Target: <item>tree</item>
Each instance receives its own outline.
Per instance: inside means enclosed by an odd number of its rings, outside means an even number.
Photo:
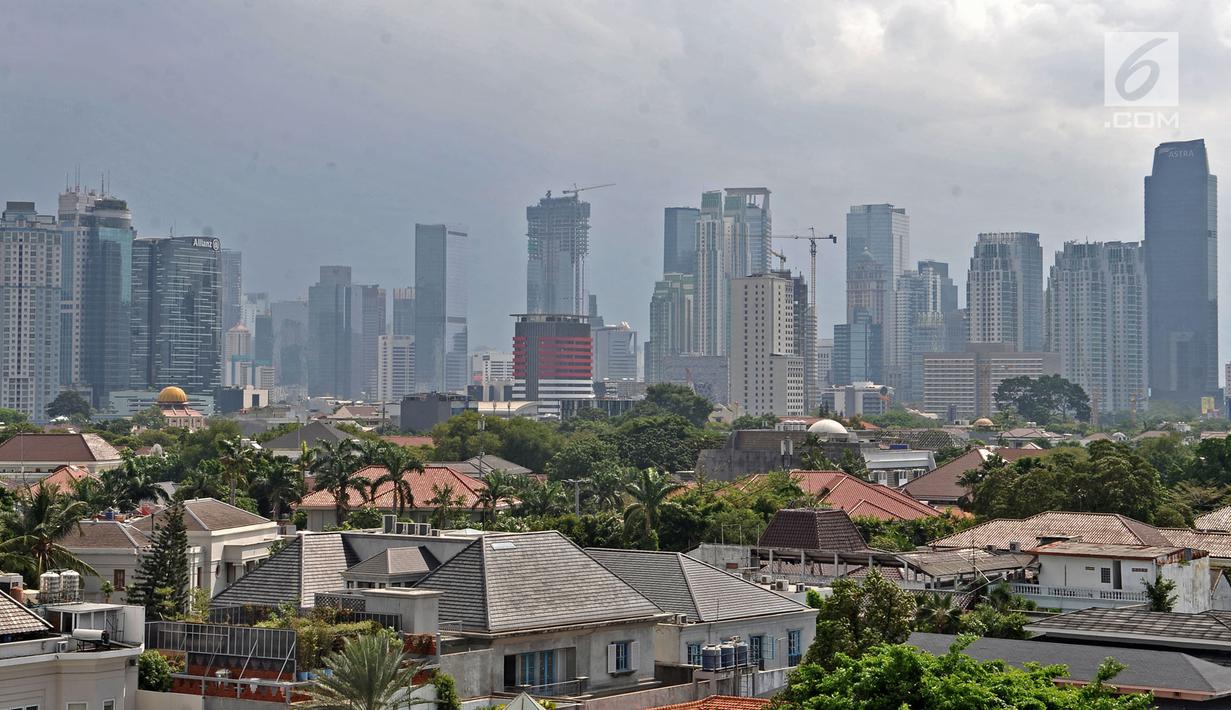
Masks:
[[[1136,447],[1138,453],[1157,470],[1164,484],[1169,486],[1185,480],[1206,478],[1204,474],[1215,474],[1207,478],[1208,482],[1218,481],[1224,483],[1231,482],[1231,472],[1224,473],[1224,469],[1218,469],[1217,473],[1203,466],[1197,471],[1190,472],[1194,463],[1194,452],[1184,441],[1181,434],[1173,432],[1163,437],[1153,437],[1141,440]],[[1198,455],[1205,457],[1202,462],[1222,459],[1219,455],[1210,456],[1216,448],[1224,448],[1226,442],[1222,439],[1206,439],[1198,445]],[[1206,447],[1204,452],[1199,451],[1202,446]]]
[[[87,504],[55,492],[49,486],[40,486],[32,491],[28,490],[19,497],[17,506],[0,519],[0,569],[22,573],[27,584],[33,585],[40,575],[48,570],[71,569],[83,574],[98,576],[95,571],[62,545],[61,541],[71,533],[81,534],[80,521],[89,511]]]
[[[1155,582],[1144,581],[1145,589],[1149,602],[1149,610],[1156,612],[1169,612],[1173,611],[1176,600],[1174,592],[1176,588],[1176,582],[1164,578],[1157,572]]]
[[[521,514],[531,516],[543,516],[556,515],[568,509],[570,505],[570,496],[561,483],[554,481],[541,481],[527,477],[518,494],[519,502],[518,508]]]
[[[436,529],[443,529],[448,527],[452,521],[454,510],[464,505],[464,498],[457,492],[452,484],[441,485],[433,483],[432,488],[433,496],[427,503],[435,508],[431,515],[431,522]]]
[[[625,421],[618,426],[614,434],[614,439],[619,457],[628,465],[639,469],[652,468],[672,472],[694,469],[698,454],[703,442],[700,432],[688,420],[677,415],[670,414],[636,418]]]
[[[156,516],[150,550],[141,556],[134,584],[128,589],[128,603],[146,607],[147,618],[158,619],[173,618],[184,613],[188,609],[190,577],[187,554],[188,543],[183,503],[174,503]]]
[[[832,594],[822,602],[816,623],[816,637],[805,658],[805,663],[814,663],[826,668],[834,668],[842,663],[841,656],[857,657],[875,645],[901,643],[908,637],[915,614],[915,602],[912,596],[884,578],[877,569],[873,569],[860,584],[848,578],[838,579],[832,586]]]
[[[248,445],[240,437],[225,439],[220,442],[221,454],[219,458],[229,489],[228,501],[232,505],[236,505],[237,490],[239,485],[247,482],[250,478],[257,450]]]
[[[207,460],[188,472],[176,488],[174,496],[175,500],[182,501],[197,498],[209,498],[222,499],[225,494],[225,484],[222,478],[221,467],[217,460]]]
[[[956,633],[959,629],[963,610],[955,603],[953,594],[930,593],[923,595],[918,599],[915,615],[914,628],[919,631],[944,634]]]
[[[1001,382],[994,395],[997,409],[1012,411],[1026,420],[1046,424],[1055,421],[1075,418],[1080,421],[1089,421],[1091,415],[1089,397],[1080,386],[1058,375],[1047,375],[1035,378],[1024,376],[1010,378]]]
[[[557,451],[546,465],[546,473],[553,480],[581,479],[590,476],[596,467],[605,462],[616,461],[618,454],[615,445],[605,438],[590,432],[581,432],[574,436]]]
[[[166,417],[162,414],[162,410],[156,405],[152,405],[147,408],[134,413],[130,418],[132,426],[142,429],[159,430],[166,427]]]
[[[711,401],[697,394],[688,386],[668,383],[653,384],[647,388],[645,402],[667,413],[687,419],[694,426],[699,427],[704,426],[715,407]]]
[[[414,472],[421,474],[425,471],[424,463],[417,453],[403,447],[390,445],[384,451],[380,464],[386,469],[386,473],[378,479],[379,484],[387,482],[392,483],[393,501],[398,516],[402,516],[407,506],[414,508],[414,498],[412,482],[408,479],[407,474]]]
[[[461,710],[461,700],[456,689],[456,684],[452,676],[438,669],[432,673],[431,684],[436,688],[436,710]]]
[[[88,420],[91,413],[90,403],[78,392],[71,390],[64,390],[45,408],[48,419],[54,419],[61,417],[82,421]]]
[[[157,692],[168,692],[172,684],[172,667],[165,657],[158,651],[153,649],[147,649],[141,653],[138,659],[138,689]]]
[[[494,417],[486,418],[474,411],[466,411],[434,426],[430,434],[432,438],[437,460],[448,461],[463,461],[477,456],[480,451],[491,453],[499,451],[502,443],[496,431],[501,425],[501,420]],[[485,428],[480,430],[480,421]]]
[[[553,424],[522,417],[517,417],[503,422],[498,431],[501,441],[499,455],[505,459],[536,472],[545,472],[548,463],[563,444],[563,438],[558,432]]]
[[[648,541],[654,538],[660,515],[670,496],[684,487],[661,472],[648,468],[640,471],[625,487],[632,501],[625,511],[626,523],[641,528],[644,535],[644,540]]]
[[[489,522],[495,519],[496,509],[501,503],[513,499],[517,487],[517,483],[512,475],[503,471],[495,470],[483,474],[480,478],[485,486],[477,492],[475,506],[483,508],[486,512],[486,520]]]
[[[806,663],[788,678],[788,685],[773,701],[775,710],[846,708],[937,710],[941,709],[990,710],[997,708],[1034,708],[1052,710],[1146,710],[1154,705],[1150,694],[1119,694],[1108,682],[1125,667],[1110,657],[1102,662],[1094,682],[1082,687],[1069,685],[1057,686],[1055,681],[1067,675],[1066,667],[1029,665],[1021,670],[1000,661],[979,662],[961,652],[974,638],[970,636],[959,637],[946,655],[935,656],[903,644],[878,646],[859,657],[840,655],[830,667]]]
[[[325,667],[333,672],[319,675],[309,692],[310,698],[304,707],[322,710],[395,710],[413,702],[408,697],[420,686],[413,681],[422,665],[409,660],[387,633],[371,633],[347,640],[341,650],[325,656]]]
[[[837,465],[824,453],[824,443],[817,434],[807,433],[800,447],[801,463],[806,470],[819,471],[828,471],[839,470]]]
[[[155,474],[159,467],[152,462],[152,457],[135,455],[127,451],[122,454],[122,462],[121,467],[103,472],[100,476],[104,495],[109,505],[121,511],[131,511],[144,502],[166,502],[169,497],[165,489],[158,485]]]
[[[377,528],[381,527],[382,523],[382,514],[378,509],[369,505],[367,505],[350,512],[347,517],[345,523],[346,527],[357,530]]]
[[[733,420],[731,424],[731,430],[758,429],[772,429],[777,425],[779,420],[777,416],[773,415],[741,415]]]
[[[357,489],[366,479],[356,476],[357,461],[353,453],[353,444],[348,438],[335,442],[322,442],[315,462],[313,472],[316,476],[315,485],[317,490],[326,490],[335,497],[335,515],[339,525],[345,518],[345,513],[349,505],[350,492]]]
[[[5,407],[0,407],[0,424],[6,427],[18,424],[23,424],[28,422],[28,418],[26,414],[18,410]]]
[[[256,459],[252,490],[258,500],[262,512],[275,520],[280,520],[283,514],[301,500],[306,491],[303,475],[292,460],[284,456],[275,456],[266,454]]]

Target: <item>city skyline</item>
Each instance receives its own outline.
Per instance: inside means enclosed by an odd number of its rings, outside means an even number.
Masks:
[[[59,64],[12,66],[5,148],[28,169],[0,178],[5,196],[46,204],[79,164],[84,176],[110,172],[111,191],[129,201],[140,236],[213,233],[245,254],[245,279],[279,300],[302,297],[319,264],[351,263],[360,282],[406,285],[414,258],[386,259],[411,241],[414,222],[466,222],[473,244],[471,343],[506,349],[513,330],[506,311],[484,302],[520,302],[525,284],[506,278],[508,264],[524,261],[524,206],[548,190],[610,181],[618,186],[592,194],[591,243],[592,282],[606,316],[649,332],[644,296],[660,277],[662,206],[695,204],[696,192],[708,186],[763,184],[773,190],[777,232],[797,232],[808,226],[839,234],[849,205],[890,201],[912,215],[912,258],[964,263],[972,236],[983,231],[1037,231],[1048,254],[1069,240],[1136,241],[1143,237],[1141,176],[1149,172],[1149,150],[1167,140],[1206,137],[1217,175],[1227,129],[1211,117],[1223,90],[1194,73],[1181,72],[1183,129],[1106,129],[1100,89],[1104,30],[1165,28],[1184,34],[1184,54],[1218,65],[1225,17],[1210,10],[1160,10],[1147,26],[1126,10],[1110,8],[1096,19],[1075,9],[995,14],[964,8],[950,16],[926,6],[805,8],[733,28],[731,7],[705,13],[675,13],[636,6],[595,10],[604,22],[591,26],[558,7],[491,16],[451,48],[431,36],[464,8],[439,8],[413,18],[377,7],[367,17],[321,13],[280,34],[277,55],[245,51],[256,32],[264,33],[282,14],[252,6],[222,53],[216,47],[167,52],[165,67],[147,69],[142,58],[196,26],[216,27],[229,12],[191,7],[180,18],[153,7],[134,19],[87,8],[64,17],[50,9],[16,5],[12,21],[26,29],[54,21],[69,38]],[[475,101],[504,101],[508,87],[535,88],[555,72],[594,72],[500,43],[507,60],[488,67],[491,51],[478,51],[498,26],[532,39],[557,20],[576,32],[577,42],[561,49],[566,60],[606,50],[631,62],[603,96],[572,93],[531,106],[515,101],[495,119],[479,115]],[[855,90],[877,81],[887,55],[909,60],[938,77],[959,70],[997,79],[994,92],[956,80],[971,95],[935,94],[939,81],[893,87],[897,92]],[[419,108],[364,82],[365,72],[413,65],[436,52],[435,72],[415,73],[396,96],[454,90],[457,106]],[[325,58],[329,102],[295,77],[315,35],[336,26],[345,58]],[[841,247],[820,263],[820,334],[839,321]],[[778,39],[765,54],[738,60],[717,55],[696,42],[701,35],[736,40]],[[723,73],[767,78],[734,84],[724,111],[705,111],[702,90]],[[984,43],[1012,36],[1040,40],[1016,43],[986,67],[970,68],[957,60]],[[630,40],[596,30],[630,21],[649,26],[655,39],[678,38],[634,53]],[[98,61],[109,65],[108,79],[83,87],[65,67]],[[794,271],[807,268],[807,244],[781,244]],[[757,141],[722,140],[750,116]],[[38,95],[52,110],[35,114],[21,111],[22,99]],[[49,135],[57,138],[35,152],[15,137]],[[239,62],[265,70],[231,87]],[[283,131],[287,112],[312,117],[301,129]],[[190,85],[209,98],[210,111],[200,111]],[[25,47],[34,35],[18,32],[15,51]],[[328,107],[370,103],[362,113]],[[459,149],[473,140],[480,162]],[[785,103],[763,110],[769,92]],[[74,118],[87,108],[98,115],[88,122]],[[541,151],[549,133],[559,150]],[[215,129],[229,139],[201,139]]]

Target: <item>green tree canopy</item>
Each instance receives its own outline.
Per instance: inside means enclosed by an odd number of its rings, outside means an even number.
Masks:
[[[155,517],[151,549],[140,557],[135,581],[128,589],[128,603],[146,607],[147,618],[156,619],[174,618],[186,612],[188,606],[190,577],[187,555],[188,540],[184,517],[184,505],[176,502]]]
[[[1034,378],[1023,376],[1006,379],[998,386],[994,396],[997,408],[1014,412],[1023,419],[1043,424],[1071,419],[1089,421],[1091,413],[1088,395],[1080,386],[1056,374]]]
[[[824,668],[833,669],[877,645],[901,643],[910,635],[916,605],[914,597],[883,577],[878,570],[872,569],[861,584],[849,578],[838,579],[832,586],[832,594],[821,602],[816,622],[816,637],[805,657],[805,663],[816,664]]]
[[[46,413],[49,419],[54,419],[61,416],[82,421],[88,419],[91,413],[90,403],[78,392],[71,390],[64,390],[46,407]]]
[[[647,389],[645,403],[662,412],[682,417],[697,427],[704,426],[714,407],[711,401],[697,394],[689,386],[667,383],[650,385]]]

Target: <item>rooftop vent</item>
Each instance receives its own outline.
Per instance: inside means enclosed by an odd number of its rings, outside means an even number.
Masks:
[[[504,541],[499,542],[493,542],[490,547],[494,550],[509,550],[516,549],[515,543]]]

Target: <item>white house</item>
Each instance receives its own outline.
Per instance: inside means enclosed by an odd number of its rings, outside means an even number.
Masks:
[[[1038,585],[1014,584],[1014,591],[1036,601],[1042,607],[1069,609],[1126,606],[1147,603],[1146,585],[1160,577],[1175,583],[1173,612],[1196,613],[1210,610],[1212,606],[1209,557],[1207,552],[1184,547],[1088,543],[1070,539],[1040,546],[1028,551],[1038,557]]]

